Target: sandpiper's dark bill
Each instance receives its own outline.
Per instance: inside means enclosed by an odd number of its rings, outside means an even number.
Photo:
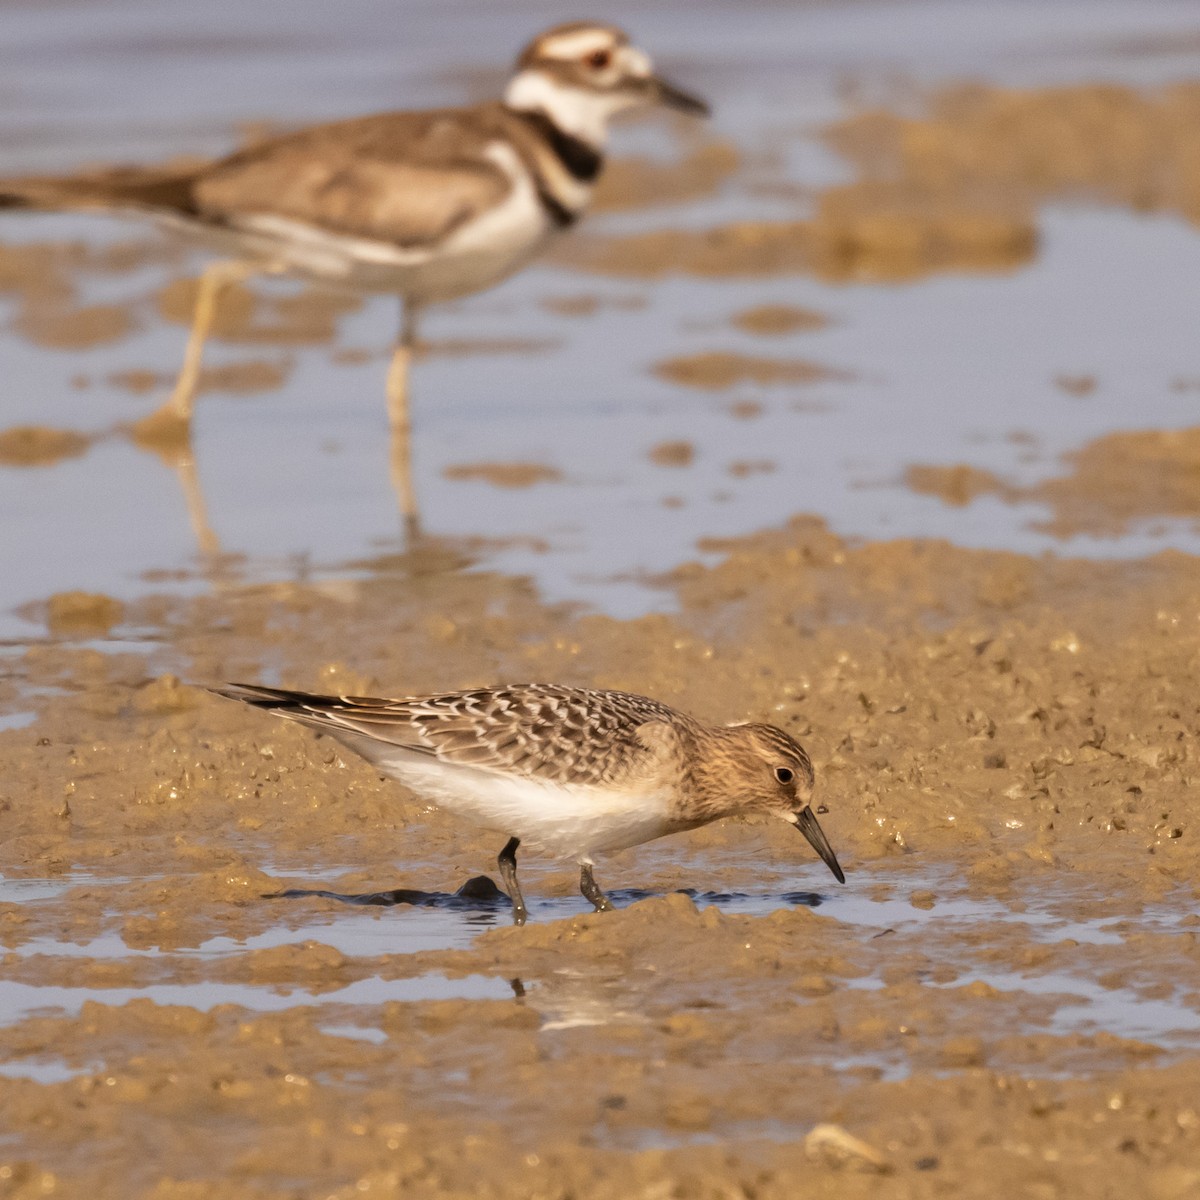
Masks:
[[[811,808],[807,806],[795,813],[797,827],[830,870],[839,883],[845,883],[844,873],[826,836]]]
[[[843,872],[810,806],[815,774],[805,749],[787,733],[767,723],[712,727],[657,701],[628,693],[529,683],[402,699],[338,697],[248,685],[229,685],[212,691],[326,732],[435,805],[509,837],[497,859],[519,925],[528,914],[517,880],[516,850],[525,843],[579,863],[581,892],[599,912],[613,907],[593,876],[595,857],[698,827],[737,813],[767,813],[797,826],[838,880],[844,882]]]

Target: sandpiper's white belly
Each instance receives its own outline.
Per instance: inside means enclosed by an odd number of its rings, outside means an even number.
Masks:
[[[448,763],[394,747],[394,754],[374,747],[370,760],[423,798],[480,826],[520,838],[523,843],[575,861],[590,861],[593,855],[629,848],[670,832],[666,797],[662,792],[622,791],[596,786],[569,786]]]

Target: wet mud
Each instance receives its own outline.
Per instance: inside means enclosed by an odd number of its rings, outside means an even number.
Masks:
[[[905,480],[915,492],[937,496],[950,505],[967,506],[980,496],[995,496],[1009,503],[1030,502],[1045,506],[1050,516],[1032,521],[1032,525],[1064,538],[1079,534],[1114,537],[1157,520],[1181,520],[1195,527],[1200,519],[1200,428],[1167,431],[1148,430],[1114,433],[1095,440],[1066,457],[1065,472],[1033,485],[1021,486],[1009,483],[986,470],[965,465],[943,466],[920,465],[909,468]]]
[[[0,432],[0,465],[7,467],[35,467],[46,466],[85,454],[91,445],[91,438],[75,431],[41,426],[14,426]]]
[[[664,360],[654,367],[655,373],[662,378],[679,385],[706,390],[725,390],[743,382],[767,386],[785,384],[812,384],[846,377],[842,373],[806,360],[783,360],[738,354],[726,351],[707,351],[695,355]]]
[[[485,482],[495,487],[514,489],[527,488],[541,483],[558,482],[563,478],[561,472],[550,466],[542,464],[515,462],[483,462],[477,463],[451,464],[444,469],[444,474],[448,479]]]
[[[57,598],[46,606],[47,640],[17,655],[11,671],[37,719],[1,733],[2,759],[3,1122],[9,1194],[241,1195],[543,1195],[966,1196],[1115,1194],[1187,1196],[1196,1184],[1200,856],[1193,792],[1200,640],[1197,562],[1175,554],[1132,566],[1044,560],[906,541],[851,547],[808,518],[775,532],[706,546],[721,562],[683,567],[661,582],[678,612],[625,621],[543,605],[519,579],[435,571],[418,555],[345,586],[266,586],[108,607],[102,597]],[[329,691],[402,693],[506,679],[549,679],[642,690],[714,720],[771,719],[800,737],[814,754],[823,822],[848,872],[840,889],[786,827],[731,821],[617,856],[597,871],[621,910],[588,914],[569,865],[524,859],[532,923],[515,929],[491,878],[497,839],[433,813],[333,744],[183,683],[266,677]],[[156,631],[150,655],[93,650],[67,622]]]
[[[937,541],[846,542],[814,517],[750,537],[701,540],[696,560],[655,579],[664,611],[624,621],[542,601],[529,581],[482,569],[472,543],[426,540],[323,581],[245,585],[217,575],[208,594],[127,599],[65,591],[27,609],[38,635],[6,650],[0,684],[0,1195],[279,1200],[313,1196],[683,1198],[1195,1196],[1200,1190],[1200,843],[1193,744],[1200,732],[1200,561],[1174,552],[1129,565],[970,551]],[[805,742],[816,766],[821,820],[848,874],[840,888],[785,826],[733,820],[627,852],[596,869],[619,911],[590,914],[570,864],[522,859],[531,924],[512,928],[493,865],[502,840],[443,818],[329,741],[209,695],[203,684],[259,680],[335,692],[401,694],[531,678],[646,692],[712,721],[772,720]],[[1149,94],[1090,87],[1031,93],[956,88],[915,116],[864,112],[829,135],[861,175],[794,219],[563,242],[559,262],[634,279],[671,272],[902,280],[939,270],[1012,270],[1032,260],[1043,201],[1083,194],[1194,216],[1195,88]],[[1194,435],[1118,433],[1081,448],[1059,478],[1026,492],[980,468],[928,463],[911,469],[910,486],[964,507],[983,494],[1046,503],[1059,530],[1118,531],[1143,518],[1196,516]],[[124,336],[81,301],[77,280],[171,261],[166,242],[3,248],[0,286],[17,296],[22,336],[65,347]],[[331,340],[353,299],[241,289],[225,311],[219,336],[254,347]],[[688,147],[674,166],[637,162],[610,175],[610,209],[713,194],[739,167],[735,154],[720,144]],[[711,351],[659,363],[660,376],[695,389],[799,388],[832,372],[799,359]],[[46,463],[87,450],[86,435],[24,426],[0,436],[5,466]],[[552,465],[483,460],[451,466],[455,478],[511,489],[561,482]],[[765,302],[727,317],[742,332],[769,337],[819,328],[820,314]],[[195,284],[182,280],[133,299],[123,321],[186,320]],[[564,317],[639,303],[576,285],[544,305]],[[632,451],[681,475],[698,456],[692,441],[670,438]],[[136,394],[165,384],[133,366],[111,379]],[[773,458],[743,458],[731,474],[775,470]],[[730,411],[751,421],[762,406],[736,399]]]
[[[692,142],[675,161],[665,163],[644,158],[623,158],[611,163],[599,180],[593,204],[594,212],[618,211],[681,203],[711,196],[733,177],[741,165],[741,157],[735,146],[725,141],[708,139],[684,119],[675,124],[675,131]]]
[[[764,276],[807,272],[832,280],[904,280],[946,270],[996,272],[1027,266],[1037,254],[1037,208],[1049,200],[1120,203],[1139,211],[1175,212],[1194,224],[1200,214],[1200,174],[1196,169],[1200,86],[1186,82],[1147,92],[1120,86],[1090,84],[1024,91],[971,84],[932,93],[914,116],[881,109],[862,111],[827,130],[827,142],[854,168],[855,181],[821,190],[805,219],[729,223],[699,230],[668,229],[607,237],[586,234],[563,244],[556,253],[562,262],[599,273],[635,277],[682,273],[704,276]]]
[[[762,336],[779,336],[802,331],[822,329],[829,324],[829,318],[823,314],[812,310],[789,305],[761,305],[738,313],[731,322],[740,330]]]

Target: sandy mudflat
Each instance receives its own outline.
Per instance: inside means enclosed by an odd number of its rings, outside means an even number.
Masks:
[[[1122,564],[967,550],[934,540],[844,541],[812,516],[752,536],[699,542],[705,557],[656,579],[665,613],[623,620],[544,602],[530,582],[477,567],[478,542],[429,539],[340,579],[245,586],[216,573],[207,594],[190,598],[61,593],[28,607],[40,635],[6,654],[0,707],[0,1196],[274,1200],[361,1196],[573,1200],[727,1200],[1124,1197],[1183,1200],[1200,1194],[1200,841],[1192,742],[1200,725],[1200,560],[1175,552]],[[714,721],[773,720],[803,740],[815,760],[823,824],[848,873],[840,888],[787,827],[731,821],[618,856],[596,872],[621,910],[590,914],[569,864],[522,860],[533,923],[517,930],[485,881],[502,840],[437,816],[332,743],[190,686],[232,680],[276,682],[329,692],[403,694],[503,681],[549,680],[646,692]],[[808,216],[564,242],[559,262],[629,278],[630,295],[592,295],[588,279],[558,280],[539,311],[581,318],[640,304],[639,281],[660,274],[899,281],[944,271],[1013,272],[1036,259],[1040,204],[1079,195],[1196,218],[1199,91],[1183,86],[1147,94],[1093,87],[1022,92],[968,87],[934,97],[923,115],[859,114],[828,135],[859,177],[820,194]],[[1196,433],[1132,429],[1087,442],[1038,485],[951,461],[912,463],[908,486],[965,509],[978,499],[1045,504],[1053,532],[1116,535],[1144,521],[1197,518]],[[182,319],[192,292],[183,280],[117,308],[84,303],[72,281],[171,258],[159,242],[96,250],[45,243],[0,251],[0,284],[18,298],[20,337],[63,349],[122,339],[143,319]],[[752,353],[710,350],[656,360],[689,399],[730,388],[730,412],[753,421],[777,391],[802,405],[808,389],[842,371],[768,339],[823,328],[825,313],[741,296],[727,319],[757,336]],[[235,292],[221,336],[258,349],[332,339],[353,300]],[[710,196],[739,168],[738,155],[721,142],[690,146],[675,169],[639,160],[613,173],[609,209]],[[560,495],[576,482],[549,463],[468,456],[443,472],[494,494]],[[86,455],[92,436],[28,423],[0,436],[3,465],[25,469]],[[683,425],[628,450],[676,486],[706,460]],[[805,459],[767,442],[727,472],[794,479]],[[236,364],[212,385],[276,388],[284,368]],[[1081,405],[1105,388],[1083,365],[1059,386]],[[162,386],[135,363],[113,378],[127,393]]]
[[[440,574],[419,556],[375,579],[343,588],[267,587],[129,607],[125,620],[160,631],[159,657],[193,681],[271,676],[316,689],[407,692],[505,679],[552,679],[644,690],[714,719],[772,719],[812,748],[827,829],[849,875],[838,889],[789,829],[730,822],[619,856],[598,874],[624,907],[613,915],[586,914],[569,868],[525,860],[535,922],[514,930],[500,905],[468,916],[435,910],[434,944],[404,953],[431,910],[262,897],[292,886],[359,894],[404,887],[442,895],[491,868],[498,840],[430,814],[331,743],[185,686],[142,660],[52,642],[26,651],[15,666],[41,696],[34,723],[2,734],[7,903],[0,910],[9,1004],[68,1003],[74,1015],[27,1016],[0,1029],[8,1080],[0,1093],[9,1195],[263,1196],[797,1196],[1191,1195],[1200,1183],[1198,861],[1192,754],[1200,657],[1199,565],[1179,555],[1128,566],[1051,562],[908,542],[848,547],[808,519],[728,545],[721,565],[675,572],[678,615],[621,621],[543,607],[518,580]],[[804,1139],[818,1122],[835,1123],[874,1150],[876,1162]],[[20,880],[61,880],[65,891],[22,901]]]

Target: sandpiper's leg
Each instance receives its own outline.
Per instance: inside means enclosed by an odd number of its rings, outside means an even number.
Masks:
[[[582,863],[580,867],[580,890],[582,894],[594,907],[597,912],[608,911],[613,911],[615,907],[601,889],[594,879],[591,863]]]
[[[181,369],[176,384],[166,408],[181,422],[190,422],[200,375],[204,347],[215,317],[217,303],[223,289],[256,273],[258,268],[243,261],[219,261],[208,266],[201,276],[190,332]]]
[[[411,446],[411,421],[409,407],[409,372],[416,344],[417,305],[410,301],[402,301],[403,311],[400,335],[395,345],[387,375],[386,389],[391,439],[391,472],[393,486],[407,532],[411,535],[417,531],[418,517],[416,497],[412,477]]]
[[[498,856],[498,866],[513,906],[513,920],[516,925],[526,924],[528,913],[517,881],[516,852],[520,844],[519,838],[511,837]]]

